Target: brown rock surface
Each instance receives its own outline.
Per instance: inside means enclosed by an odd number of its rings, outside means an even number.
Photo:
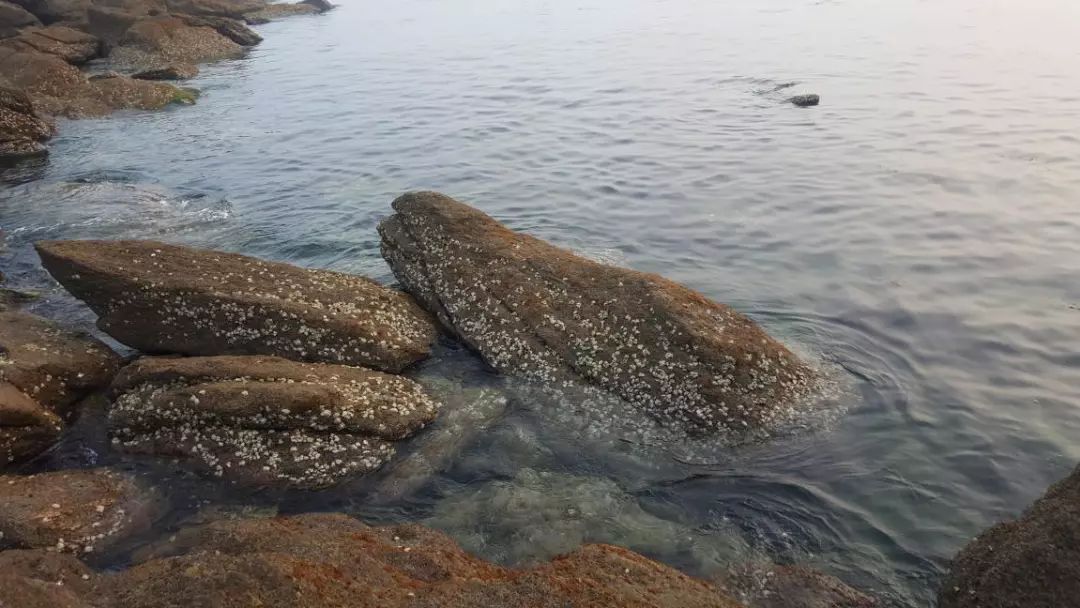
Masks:
[[[750,563],[732,570],[717,578],[717,585],[750,608],[876,608],[880,605],[877,600],[853,588],[836,578],[804,566],[786,566],[782,565]]]
[[[233,354],[268,354],[294,359],[356,365],[396,372],[427,355],[437,332],[429,316],[406,294],[391,290],[363,277],[269,262],[241,255],[145,241],[45,241],[35,245],[47,270],[65,287],[99,314],[98,327],[122,342],[146,352],[204,355]]]
[[[147,69],[132,75],[132,78],[147,80],[184,80],[196,77],[199,71],[197,67],[191,64],[178,63],[156,68]]]
[[[33,14],[45,24],[50,24],[58,22],[65,22],[76,23],[84,20],[86,11],[92,0],[13,0],[13,2]]]
[[[17,51],[33,53],[37,52],[53,55],[69,63],[77,65],[82,64],[97,56],[100,48],[98,39],[92,35],[72,28],[59,25],[52,25],[45,27],[36,27],[26,28],[20,31],[17,36],[7,39],[0,43]]]
[[[958,553],[943,584],[938,598],[940,608],[1059,608],[1078,605],[1080,601],[1080,466],[1066,478],[1054,485],[1018,519],[996,525],[979,536]]]
[[[57,440],[64,426],[62,420],[55,414],[28,397],[21,391],[7,382],[0,382],[0,468],[9,463],[27,459],[44,451]]]
[[[405,607],[572,608],[646,608],[738,608],[738,604],[705,583],[626,550],[595,544],[531,570],[513,570],[494,566],[462,552],[446,535],[414,525],[372,528],[344,515],[310,515],[283,518],[222,521],[180,531],[173,540],[142,556],[143,562],[117,574],[101,577],[93,592],[102,607],[159,608],[166,606],[223,606],[381,608]]]
[[[662,422],[680,426],[695,434],[771,426],[792,413],[796,400],[813,387],[816,374],[748,318],[662,277],[594,262],[532,237],[511,231],[480,211],[435,192],[407,193],[392,203],[396,213],[379,225],[383,255],[406,288],[448,328],[498,370],[555,387],[582,381],[618,396]]]
[[[156,508],[156,498],[130,476],[104,469],[53,472],[27,476],[0,476],[0,548],[47,548],[79,554],[107,550],[129,535],[148,528]]]
[[[0,0],[0,38],[4,38],[16,35],[21,28],[32,26],[41,25],[40,21],[33,15],[20,6],[9,2]]]
[[[273,357],[223,356],[184,358],[143,358],[126,367],[116,379],[111,391],[118,396],[108,414],[115,445],[131,451],[186,458],[206,472],[248,485],[270,485],[309,488],[329,486],[347,477],[375,470],[395,453],[391,442],[411,436],[434,418],[439,408],[414,381],[362,368],[323,364],[306,364]]]
[[[127,29],[110,55],[110,59],[118,64],[134,67],[156,67],[171,63],[187,63],[191,64],[213,61],[240,56],[243,52],[243,47],[222,35],[212,27],[189,25],[182,17],[170,15],[143,19],[136,22]]]
[[[266,4],[265,0],[166,0],[169,10],[174,13],[230,17],[236,19],[242,19],[245,13],[262,9]]]
[[[0,159],[14,159],[44,154],[46,150],[42,142],[50,138],[56,132],[53,124],[38,114],[29,98],[23,92],[0,86]]]
[[[238,45],[246,47],[254,46],[262,42],[262,37],[246,25],[244,21],[227,17],[211,16],[177,15],[187,24],[194,27],[209,27]]]
[[[250,24],[259,24],[269,22],[273,20],[291,16],[316,14],[321,11],[317,8],[309,4],[300,2],[296,3],[280,3],[270,4],[261,9],[244,14],[245,21]]]

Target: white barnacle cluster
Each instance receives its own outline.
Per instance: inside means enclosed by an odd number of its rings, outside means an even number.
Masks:
[[[493,245],[464,241],[455,233],[458,223],[445,225],[427,215],[402,213],[395,217],[396,228],[384,235],[384,254],[400,280],[491,365],[503,372],[555,388],[568,388],[582,382],[605,390],[667,425],[680,427],[695,433],[729,433],[782,424],[791,417],[800,398],[816,390],[816,376],[745,317],[641,273],[597,264],[553,247],[495,239]],[[386,241],[407,238],[407,246]]]
[[[99,305],[105,324],[133,344],[194,354],[227,351],[257,354],[276,354],[299,360],[326,361],[398,370],[425,353],[434,338],[434,328],[426,316],[408,297],[362,277],[321,270],[306,269],[233,254],[200,252],[178,247],[145,251],[145,246],[135,246],[124,266],[109,268],[126,288],[103,295],[108,299]],[[145,332],[148,324],[159,331]]]
[[[350,372],[336,376],[303,364],[289,364],[313,372],[286,377],[190,377],[166,383],[141,382],[119,395],[108,412],[113,445],[130,451],[180,456],[192,461],[210,475],[229,478],[244,483],[275,483],[311,489],[331,485],[351,475],[371,472],[395,454],[391,441],[407,437],[433,419],[439,407],[417,384],[404,378],[359,369],[330,366]]]

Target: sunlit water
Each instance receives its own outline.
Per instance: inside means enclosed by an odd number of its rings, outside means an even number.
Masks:
[[[7,174],[0,205],[6,248],[0,255],[11,284],[46,290],[36,311],[88,328],[93,316],[46,279],[29,244],[43,238],[158,238],[394,280],[378,254],[375,227],[396,195],[411,189],[437,189],[474,204],[512,226],[606,261],[662,273],[749,314],[809,358],[840,370],[846,412],[820,428],[691,460],[631,443],[595,439],[520,397],[482,426],[447,470],[406,499],[372,504],[362,483],[319,494],[241,496],[191,478],[170,484],[177,509],[160,523],[168,529],[209,499],[257,511],[347,510],[373,521],[419,519],[449,531],[470,550],[507,563],[529,563],[588,540],[621,543],[699,575],[754,555],[810,563],[899,605],[928,606],[950,556],[979,530],[1020,510],[1080,459],[1080,38],[1080,4],[1070,0],[999,2],[980,0],[641,0],[346,0],[332,13],[263,25],[264,43],[242,60],[207,67],[192,84],[204,92],[197,107],[62,124],[48,165]],[[446,343],[416,374],[438,381],[483,386],[500,382],[471,355]],[[92,423],[38,467],[114,460]],[[803,110],[784,103],[786,95],[820,93],[823,105]]]

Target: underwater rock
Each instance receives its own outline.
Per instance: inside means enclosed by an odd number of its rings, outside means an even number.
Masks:
[[[849,586],[838,579],[808,567],[796,565],[791,566],[768,563],[747,563],[716,576],[714,582],[721,588],[750,608],[876,608],[881,605],[876,599]]]
[[[93,589],[95,605],[105,608],[157,608],[161,606],[288,606],[294,608],[390,608],[407,606],[417,608],[514,607],[545,608],[740,608],[711,585],[621,548],[593,544],[530,570],[513,570],[491,565],[460,550],[446,535],[414,525],[373,528],[347,516],[335,514],[310,514],[291,517],[217,522],[179,531],[173,540],[126,570],[98,577]]]
[[[1056,608],[1076,605],[1080,595],[1080,466],[1068,476],[1055,484],[1018,519],[996,525],[980,535],[956,555],[938,596],[940,608]]]
[[[34,15],[27,11],[22,7],[7,1],[0,0],[0,38],[5,38],[16,35],[21,28],[33,26],[40,26],[41,22]]]
[[[0,160],[13,160],[47,154],[47,150],[42,143],[52,137],[56,129],[53,124],[38,114],[29,98],[23,92],[5,87],[0,87]]]
[[[19,476],[14,475],[0,476],[0,548],[46,548],[78,555],[106,551],[132,534],[148,529],[159,505],[156,494],[145,488],[132,476],[103,469],[84,469]]]
[[[108,57],[116,64],[127,66],[133,69],[146,69],[174,63],[194,64],[238,57],[243,54],[245,48],[209,25],[192,25],[187,21],[192,17],[169,15],[138,20],[126,30]]]
[[[411,436],[436,417],[439,407],[416,383],[405,378],[366,369],[326,364],[306,364],[273,357],[241,356],[181,358],[142,358],[123,369],[110,390],[116,397],[107,415],[114,446],[127,451],[185,459],[203,472],[248,486],[319,488],[377,469],[394,455],[393,442]]]
[[[270,4],[259,10],[250,12],[245,14],[244,18],[247,23],[253,25],[267,23],[273,20],[291,16],[317,14],[321,12],[318,8],[310,4],[302,2],[295,3],[278,3]]]
[[[794,413],[794,403],[815,386],[815,373],[748,318],[685,287],[656,275],[596,263],[527,235],[515,233],[479,211],[436,192],[406,193],[393,202],[395,214],[381,223],[382,253],[401,283],[452,332],[497,370],[550,386],[568,386],[580,381],[613,393],[658,420],[696,434],[734,431],[776,424]]]
[[[21,30],[17,36],[3,40],[2,44],[17,51],[30,52],[38,52],[56,56],[71,64],[80,65],[97,56],[100,48],[98,39],[92,35],[72,28],[59,25],[52,25],[45,27],[32,27]]]
[[[98,327],[118,340],[147,353],[179,353],[192,355],[265,354],[300,360],[347,364],[397,372],[428,355],[437,331],[430,317],[406,294],[382,286],[364,277],[270,262],[246,256],[148,241],[46,241],[35,244],[45,268],[71,293],[88,304],[99,316]]]
[[[177,63],[157,68],[153,68],[133,74],[131,78],[147,80],[184,80],[196,77],[199,71],[197,67],[191,64]]]
[[[818,94],[805,94],[794,96],[788,99],[789,102],[799,107],[806,107],[817,106],[821,100]]]

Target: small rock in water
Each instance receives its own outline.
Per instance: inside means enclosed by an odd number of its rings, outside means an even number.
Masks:
[[[799,95],[789,98],[789,102],[799,107],[804,107],[817,106],[821,100],[818,94],[805,94],[803,95]]]
[[[131,78],[146,80],[184,80],[192,78],[198,75],[198,69],[195,65],[182,63],[177,63],[162,67],[149,69],[133,74]]]

